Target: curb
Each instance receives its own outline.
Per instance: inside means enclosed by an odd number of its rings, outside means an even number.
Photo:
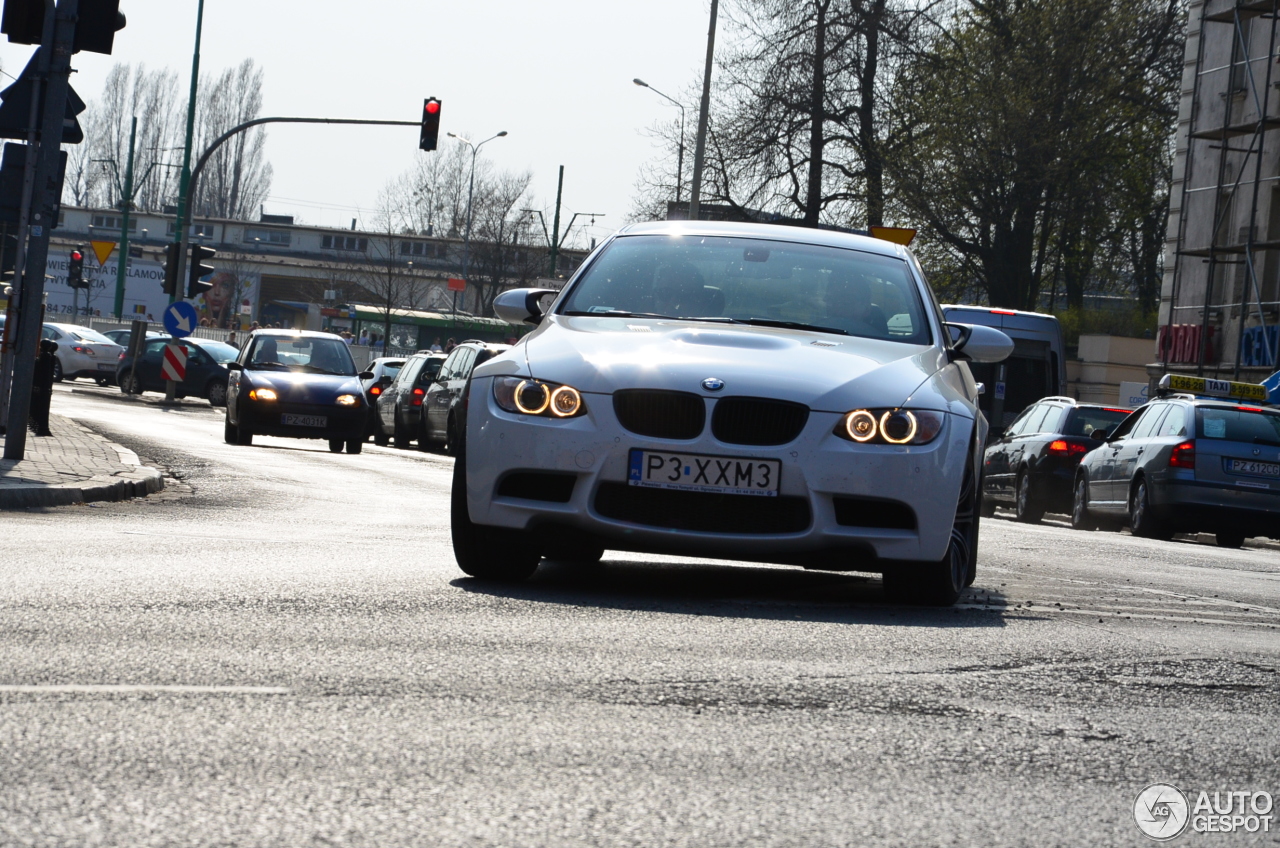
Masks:
[[[99,474],[83,480],[59,484],[41,484],[10,486],[0,486],[0,509],[15,509],[71,505],[102,501],[121,501],[158,492],[164,488],[163,476],[157,469],[142,465],[136,453],[74,422],[83,435],[115,451],[122,470],[107,474]]]

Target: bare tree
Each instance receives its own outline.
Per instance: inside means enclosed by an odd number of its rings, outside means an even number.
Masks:
[[[533,281],[541,264],[541,252],[532,249],[533,229],[530,215],[521,212],[532,180],[532,172],[503,173],[484,181],[482,201],[479,205],[473,204],[473,226],[471,244],[470,273],[477,313],[481,315],[492,315],[492,300],[503,290]]]
[[[193,207],[199,214],[239,220],[250,220],[270,191],[272,168],[265,158],[265,129],[256,127],[233,137],[215,153],[202,173]],[[215,78],[202,79],[197,98],[197,127],[194,150],[203,150],[216,138],[235,126],[258,117],[262,106],[263,70],[256,67],[252,59],[246,59],[238,67],[226,69]]]

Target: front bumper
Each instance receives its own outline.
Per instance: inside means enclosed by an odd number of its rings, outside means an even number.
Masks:
[[[363,404],[354,408],[340,407],[336,405],[306,404],[275,402],[247,401],[240,406],[238,424],[256,434],[281,437],[353,440],[364,439],[368,410]],[[324,416],[327,421],[324,427],[289,425],[282,424],[284,414],[304,416]]]
[[[493,399],[491,378],[476,378],[471,387],[466,447],[469,515],[477,524],[555,533],[558,528],[589,535],[608,548],[778,562],[847,564],[847,570],[880,571],[876,560],[940,560],[948,545],[974,422],[951,414],[938,437],[926,446],[859,445],[832,435],[841,414],[812,412],[798,439],[774,448],[721,443],[705,428],[700,438],[679,441],[650,438],[630,433],[617,422],[610,395],[584,394],[588,414],[574,419],[558,420],[505,413]],[[782,462],[781,484],[777,498],[678,492],[627,486],[630,449],[636,448],[749,459],[776,459]],[[511,477],[529,485],[503,485]]]

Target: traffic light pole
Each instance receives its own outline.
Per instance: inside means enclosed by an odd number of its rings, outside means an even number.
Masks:
[[[30,235],[19,307],[18,330],[4,454],[5,459],[21,461],[24,457],[35,362],[42,323],[41,318],[50,230],[57,222],[51,217],[60,200],[54,193],[58,186],[57,174],[61,161],[61,142],[65,117],[71,57],[80,0],[61,0],[54,11],[52,39],[46,39],[41,62],[48,61],[40,137],[37,149],[29,231]]]
[[[126,168],[124,191],[122,198],[123,208],[121,237],[119,249],[113,314],[122,321],[125,290],[126,267],[129,248],[129,232],[130,214],[133,198],[133,177],[137,119],[135,115],[132,120],[128,157]]]
[[[189,211],[194,192],[194,184],[190,168],[191,152],[193,141],[195,112],[198,89],[198,80],[204,0],[199,0],[188,104],[186,130],[176,221],[178,225],[175,235],[175,243],[181,244],[177,281],[183,280],[185,268],[185,253],[187,246],[187,227],[184,222],[189,219]],[[177,283],[170,295],[170,304],[182,298],[179,287]],[[170,380],[167,396],[171,400],[173,386]]]

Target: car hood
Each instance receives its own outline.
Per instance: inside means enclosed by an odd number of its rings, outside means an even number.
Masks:
[[[340,394],[349,393],[362,398],[363,390],[357,375],[348,376],[269,371],[246,371],[241,379],[247,379],[252,387],[270,387],[276,391],[280,401],[317,404],[330,403]]]
[[[908,403],[921,408],[950,409],[950,404],[938,393],[923,385],[947,362],[938,348],[815,332],[685,321],[552,315],[514,351],[480,367],[479,375],[513,373],[569,384],[583,392],[607,394],[619,389],[648,388],[693,392],[713,396],[701,386],[707,377],[724,381],[724,396],[758,396],[800,402],[817,411],[841,412],[860,407],[896,407]]]

